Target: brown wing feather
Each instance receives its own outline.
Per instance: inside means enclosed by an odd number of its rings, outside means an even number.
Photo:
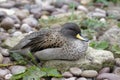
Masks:
[[[64,39],[59,32],[54,32],[54,33],[50,31],[51,32],[49,32],[46,34],[42,35],[38,35],[37,37],[29,39],[32,40],[24,46],[22,47],[25,48],[30,47],[31,51],[32,52],[39,51],[44,49],[49,48],[61,47],[65,41]]]

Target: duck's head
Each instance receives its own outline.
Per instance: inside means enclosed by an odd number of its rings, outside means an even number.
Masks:
[[[64,24],[63,25],[63,26],[61,30],[61,33],[66,37],[73,39],[74,37],[74,39],[78,39],[84,41],[86,41],[87,43],[88,39],[86,38],[85,38],[81,35],[81,31],[79,26],[77,24],[73,23],[66,23]]]

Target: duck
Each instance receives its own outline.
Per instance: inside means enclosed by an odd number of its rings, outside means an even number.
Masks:
[[[86,51],[88,47],[88,42],[89,40],[81,35],[81,31],[79,26],[75,23],[70,22],[63,24],[62,27],[53,28],[45,29],[47,28],[40,29],[38,32],[34,32],[26,36],[15,46],[10,50],[13,52],[20,53],[27,56],[29,54],[26,54],[30,51],[37,59],[42,60],[77,60],[81,58],[81,56],[85,55]]]

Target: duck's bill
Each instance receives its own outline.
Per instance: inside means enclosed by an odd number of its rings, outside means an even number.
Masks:
[[[77,38],[84,41],[88,42],[89,40],[86,38],[85,38],[79,34],[77,34],[76,37]]]

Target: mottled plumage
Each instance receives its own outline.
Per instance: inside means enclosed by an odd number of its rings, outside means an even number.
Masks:
[[[30,50],[38,59],[42,60],[59,59],[72,60],[76,60],[80,58],[85,52],[87,49],[87,42],[85,40],[87,39],[83,39],[81,40],[76,37],[77,34],[81,35],[81,32],[79,26],[74,23],[67,23],[65,24],[61,27],[48,29],[41,29],[40,31],[32,33],[29,35],[28,35],[17,44],[12,50],[13,51],[18,52],[22,52],[20,53],[25,54],[27,50],[28,51]]]

